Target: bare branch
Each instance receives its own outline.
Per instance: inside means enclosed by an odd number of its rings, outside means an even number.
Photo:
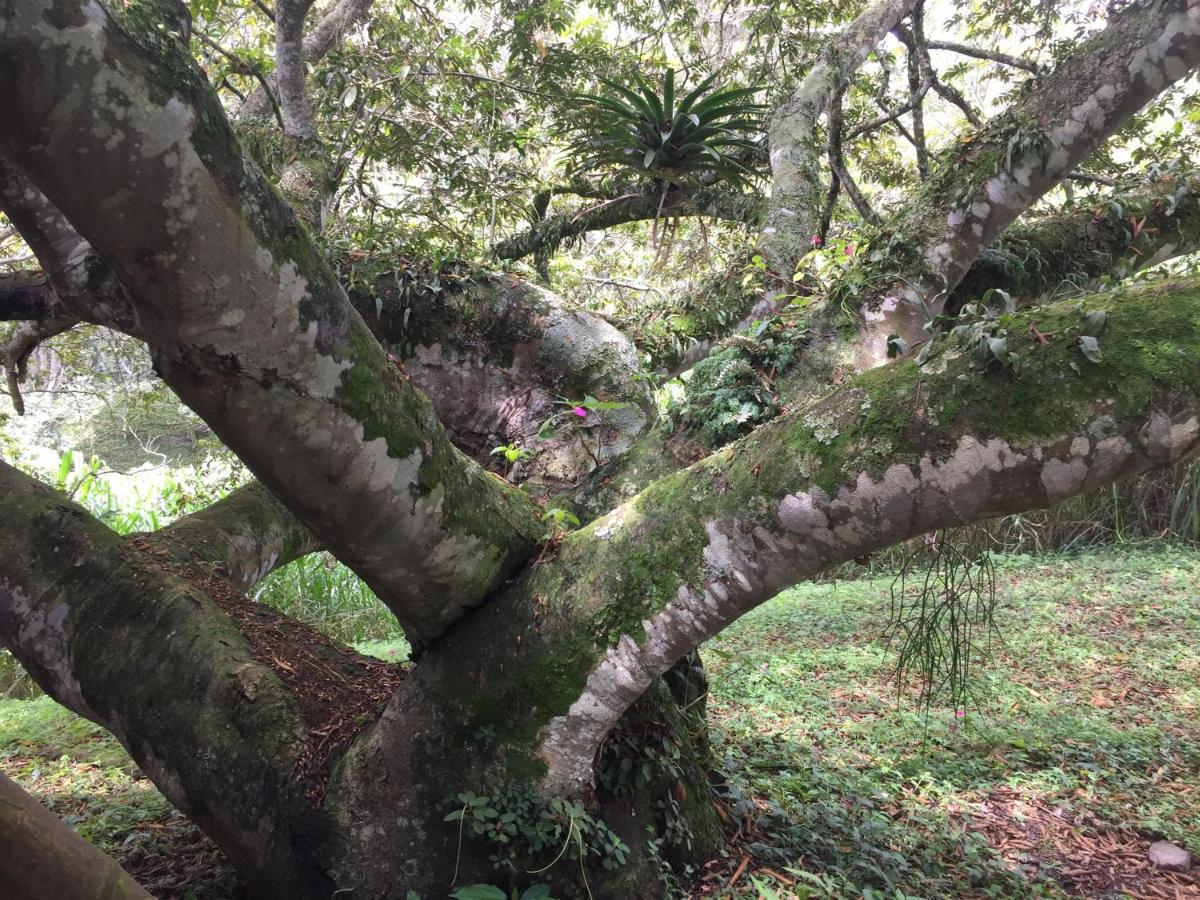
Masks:
[[[886,101],[881,99],[877,101],[884,110],[883,114],[851,129],[846,133],[845,140],[852,141],[861,136],[872,132],[889,123],[895,123],[909,142],[914,140],[910,132],[897,121],[901,116],[911,111],[916,104],[922,100],[931,85],[926,82],[915,96],[911,96],[907,102],[894,109],[886,109]]]
[[[912,142],[915,149],[917,169],[922,180],[929,177],[929,155],[925,136],[923,99],[932,80],[924,70],[922,54],[920,48],[922,37],[922,1],[918,0],[911,13],[911,31],[899,24],[892,30],[906,46],[906,64],[910,98],[909,102],[912,128]]]
[[[828,148],[829,164],[834,176],[850,198],[856,209],[865,221],[874,225],[879,223],[879,218],[872,209],[847,170],[842,149],[842,140],[843,122],[842,103],[843,95],[839,94],[831,103],[828,114]]]
[[[974,58],[996,62],[1007,66],[1017,68],[1035,74],[1039,74],[1046,70],[1043,67],[1031,61],[998,51],[973,47],[950,41],[931,40],[924,43],[928,49],[939,50],[944,50]]]
[[[581,209],[549,216],[517,235],[499,242],[492,250],[497,259],[519,259],[540,251],[553,252],[564,241],[589,231],[602,230],[631,222],[694,216],[706,216],[748,224],[757,224],[763,208],[763,198],[725,187],[717,186],[696,188],[673,188],[664,196],[658,190],[635,188],[626,193],[607,197],[600,203],[586,206]]]
[[[27,360],[39,344],[74,327],[80,320],[73,316],[68,315],[63,317],[49,318],[37,321],[21,322],[11,333],[0,358],[0,365],[4,370],[11,402],[17,415],[24,415],[25,408],[19,385],[25,381]]]
[[[276,26],[275,45],[276,77],[284,135],[302,143],[317,138],[315,121],[306,93],[307,74],[304,53],[304,24],[313,0],[276,0],[275,15]]]

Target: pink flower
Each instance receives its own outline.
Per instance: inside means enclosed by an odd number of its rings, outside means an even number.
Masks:
[[[964,709],[960,708],[955,711],[955,718],[960,719],[965,718],[966,713]]]
[[[580,406],[575,406],[572,410],[573,414],[581,418],[587,418],[588,412],[584,407]]]
[[[813,235],[809,241],[810,247],[817,248],[821,247],[823,243],[822,238],[818,235]]]
[[[845,255],[849,256],[853,256],[855,252],[855,248],[854,245],[846,245],[845,250]]]

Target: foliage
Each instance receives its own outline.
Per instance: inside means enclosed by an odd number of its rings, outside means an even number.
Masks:
[[[347,643],[370,641],[393,641],[400,637],[400,628],[394,617],[364,582],[347,567],[326,553],[316,553],[303,557],[272,573],[250,592],[253,598],[298,620],[314,626],[337,640]],[[399,658],[407,658],[406,652]]]
[[[666,69],[660,90],[637,72],[633,77],[633,89],[602,79],[605,94],[581,94],[571,99],[583,109],[573,109],[567,131],[571,138],[567,149],[573,173],[592,173],[616,170],[676,185],[707,175],[737,185],[745,185],[764,156],[762,143],[754,138],[762,131],[761,115],[765,107],[748,99],[763,89],[756,87],[711,89],[717,78],[715,72],[676,102],[675,71]]]
[[[516,867],[520,863],[545,857],[552,857],[545,865],[529,870],[534,875],[547,871],[563,860],[578,861],[582,870],[585,862],[599,862],[607,869],[615,869],[623,864],[630,850],[603,821],[595,818],[579,803],[558,798],[544,799],[528,785],[506,785],[489,795],[478,795],[470,792],[460,793],[456,801],[462,805],[445,816],[445,821],[459,823],[460,831],[484,841],[492,848],[490,858],[496,868]]]
[[[778,414],[781,407],[774,383],[776,374],[791,365],[803,336],[778,319],[757,322],[747,335],[728,338],[721,347],[695,365],[686,380],[683,398],[669,409],[671,419],[691,429],[710,447],[720,446],[750,431],[756,426]]]
[[[892,583],[888,624],[891,642],[896,646],[895,679],[901,689],[914,674],[919,684],[919,700],[928,710],[935,701],[945,697],[955,709],[963,709],[977,700],[973,692],[978,668],[989,661],[995,634],[995,574],[990,555],[970,546],[962,532],[939,532],[927,537],[924,550],[909,553]]]

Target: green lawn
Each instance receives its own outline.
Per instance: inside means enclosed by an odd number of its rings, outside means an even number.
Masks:
[[[744,618],[709,647],[710,709],[716,747],[730,775],[723,810],[740,835],[723,864],[714,866],[692,889],[694,896],[743,897],[826,897],[1200,897],[1200,880],[1153,873],[1144,860],[1148,841],[1161,835],[1200,852],[1200,551],[1150,544],[1071,557],[1007,558],[998,563],[999,625],[1005,638],[978,682],[982,709],[933,708],[927,715],[890,683],[887,651],[881,640],[891,578],[806,586],[790,591]],[[98,845],[117,856],[160,896],[233,897],[232,878],[212,847],[168,807],[116,744],[98,729],[44,700],[0,702],[0,765]],[[394,643],[366,647],[382,656],[399,651]]]
[[[820,895],[923,896],[1126,896],[1176,896],[1169,879],[1136,884],[1151,833],[1200,849],[1200,552],[1152,545],[1064,558],[1008,558],[998,563],[998,625],[1004,638],[980,679],[981,708],[958,718],[950,707],[923,711],[895,690],[881,634],[890,578],[798,587],[750,614],[713,643],[710,711],[737,810],[748,810],[765,835],[746,870],[762,865],[784,877],[758,876],[759,885],[821,885]],[[1193,881],[1180,896],[1200,896],[1200,881]]]

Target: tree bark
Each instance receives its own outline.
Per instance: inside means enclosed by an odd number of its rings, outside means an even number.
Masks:
[[[874,272],[889,286],[855,302],[861,304],[864,326],[853,350],[858,368],[877,365],[887,358],[889,336],[896,335],[912,346],[926,338],[925,325],[936,315],[977,258],[1020,215],[1097,150],[1123,123],[1160,93],[1200,65],[1200,4],[1192,0],[1154,0],[1116,13],[1107,28],[1083,44],[1014,105],[945,152],[929,184],[890,225],[884,255]]]
[[[822,185],[818,165],[820,147],[815,138],[815,126],[833,98],[844,90],[848,80],[888,32],[914,5],[913,0],[877,0],[867,6],[855,21],[835,40],[830,41],[795,92],[775,112],[769,130],[772,189],[760,246],[770,270],[780,280],[789,286],[798,261],[808,249],[810,238],[817,234],[821,202]]]
[[[429,401],[388,356],[297,219],[241,154],[217,103],[172,35],[139,27],[136,8],[119,29],[93,0],[0,0],[0,77],[16,88],[0,130],[0,152],[36,187],[47,242],[46,269],[94,254],[111,269],[164,378],[259,475],[263,483],[156,534],[121,538],[45,486],[0,463],[0,639],[56,700],[111,730],[169,799],[214,837],[259,896],[287,898],[444,896],[454,879],[525,884],[575,838],[586,859],[543,873],[568,897],[602,884],[601,896],[653,896],[653,848],[634,837],[691,833],[701,855],[718,834],[703,786],[707,756],[684,723],[700,700],[683,663],[684,683],[658,681],[705,640],[782,589],[838,563],[935,529],[1038,507],[1186,457],[1200,448],[1200,280],[1167,281],[1095,297],[1084,309],[1106,313],[1100,360],[1081,353],[1082,316],[1076,302],[1032,306],[1012,320],[1006,342],[1021,365],[982,367],[944,336],[923,368],[910,358],[855,375],[734,444],[661,479],[592,523],[547,545],[532,503],[454,450]],[[965,178],[942,172],[913,208],[919,258],[887,257],[879,275],[935,277],[947,292],[1006,224],[1156,91],[1194,65],[1197,6],[1155,2],[1128,11],[973,145]],[[275,565],[311,549],[318,540],[371,583],[424,653],[403,671],[368,660],[246,599],[242,591]],[[772,206],[786,212],[806,164],[812,122],[905,4],[874,3],[815,68],[786,113]],[[511,325],[545,353],[557,313],[505,300],[481,312],[483,333],[493,337]],[[495,807],[482,833],[555,822],[554,842],[520,839],[497,871],[488,856],[502,849],[446,815]],[[670,741],[682,765],[650,775],[637,798],[620,779],[623,763]],[[605,877],[599,860],[619,855],[596,810],[627,838],[636,863]],[[445,344],[468,336],[423,321],[407,337]],[[554,362],[586,390],[588,352]],[[797,217],[775,258],[787,258],[808,235]],[[1027,115],[1050,156],[1035,170]],[[646,797],[664,802],[664,816],[646,809]],[[667,842],[682,858],[688,841]],[[64,84],[80,102],[62,102]]]
[[[32,900],[150,900],[151,895],[141,888],[118,864],[82,838],[5,775],[0,772],[0,881],[11,896]]]
[[[0,152],[17,163],[104,258],[130,296],[159,374],[276,495],[394,611],[416,646],[433,639],[533,554],[542,530],[532,502],[485,472],[452,447],[425,397],[404,378],[368,329],[294,214],[241,154],[214,94],[174,39],[150,28],[146,47],[135,43],[93,3],[75,0],[47,23],[32,0],[0,2],[0,77],[16,87],[14,108],[0,123]],[[57,92],[62,83],[103,90],[95,103],[62,104]],[[112,136],[79,168],[70,148],[92,145],[97,128]],[[110,226],[115,217],[130,224],[118,232]],[[130,168],[129,148],[144,162]],[[170,90],[160,87],[165,73],[170,73]]]

